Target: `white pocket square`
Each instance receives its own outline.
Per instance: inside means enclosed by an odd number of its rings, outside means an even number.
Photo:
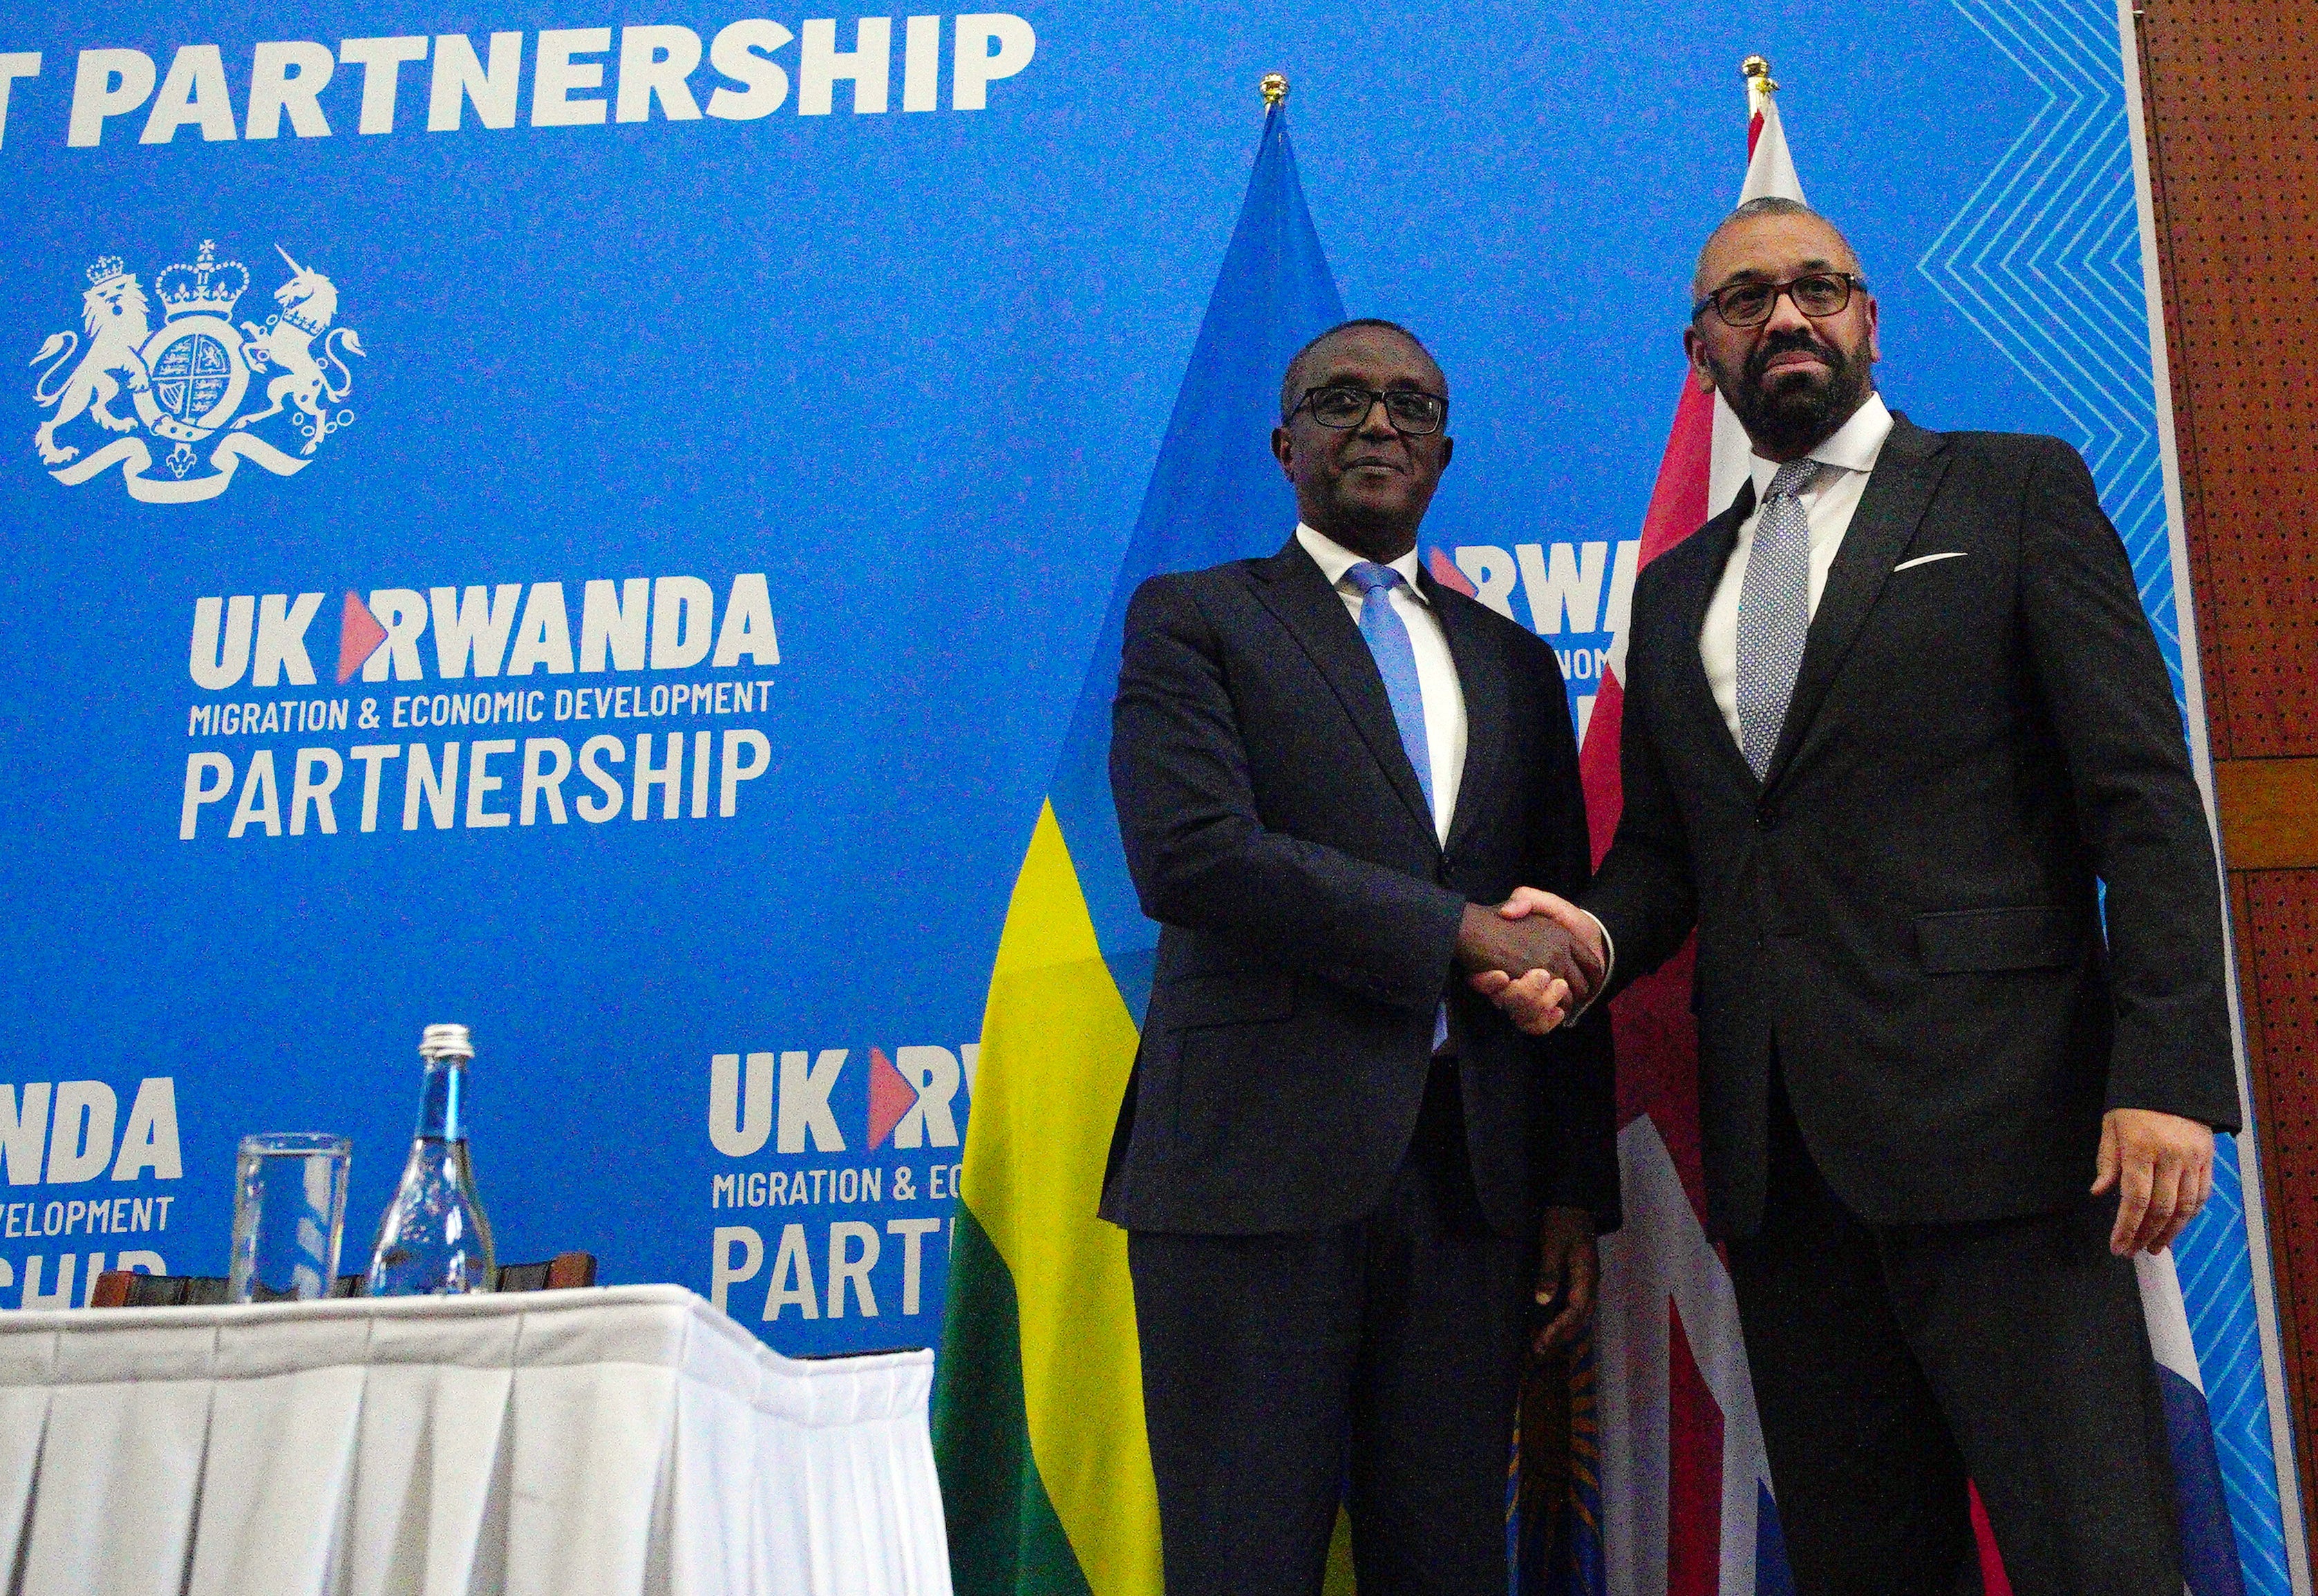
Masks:
[[[1893,574],[1928,563],[1966,557],[1966,550],[1927,554],[1900,562],[1893,568]]]

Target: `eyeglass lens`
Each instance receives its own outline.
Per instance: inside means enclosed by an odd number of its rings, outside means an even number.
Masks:
[[[1837,314],[1847,306],[1852,286],[1848,277],[1837,273],[1812,273],[1783,284],[1748,282],[1725,288],[1712,300],[1721,318],[1733,327],[1753,327],[1768,319],[1781,292],[1791,294],[1799,310],[1807,317],[1819,318]]]
[[[1359,387],[1343,386],[1319,389],[1311,395],[1310,408],[1315,420],[1324,426],[1346,430],[1361,424],[1378,398],[1381,398],[1389,419],[1397,428],[1408,433],[1425,434],[1437,430],[1444,419],[1445,403],[1436,396],[1414,390],[1396,390],[1379,394]]]

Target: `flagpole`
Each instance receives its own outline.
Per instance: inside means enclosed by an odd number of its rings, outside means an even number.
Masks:
[[[1275,109],[1284,103],[1289,89],[1289,78],[1278,72],[1265,74],[1259,83],[1260,92],[1268,109]]]

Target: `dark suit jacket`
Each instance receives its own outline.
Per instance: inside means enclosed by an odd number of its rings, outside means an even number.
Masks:
[[[1809,1149],[1845,1203],[1872,1223],[1962,1222],[2059,1209],[2091,1184],[2102,1113],[2112,1107],[2161,1109],[2234,1129],[2239,1108],[2224,998],[2216,862],[2177,707],[2124,551],[2078,453],[2049,437],[1926,432],[1900,418],[1882,453],[1827,579],[1768,780],[1757,783],[1713,701],[1699,655],[1701,626],[1753,490],[1642,572],[1632,605],[1622,726],[1624,804],[1619,832],[1587,901],[1614,938],[1613,991],[1666,960],[1696,923],[1703,1131],[1711,1220],[1719,1234],[1751,1234],[1764,1206],[1765,1104],[1774,1054]],[[1919,555],[1962,554],[1894,570]]]
[[[1500,901],[1522,883],[1583,886],[1591,863],[1573,737],[1556,655],[1527,631],[1424,576],[1422,591],[1442,623],[1466,698],[1469,743],[1447,847],[1441,846],[1372,656],[1342,599],[1294,541],[1276,556],[1150,579],[1130,603],[1115,713],[1110,774],[1128,860],[1145,912],[1163,926],[1142,1045],[1114,1139],[1101,1214],[1127,1228],[1199,1233],[1266,1233],[1317,1228],[1358,1218],[1379,1204],[1410,1141],[1427,1080],[1436,1006],[1449,995],[1475,1187],[1493,1228],[1532,1237],[1540,1206],[1585,1206],[1605,1231],[1618,1224],[1613,1085],[1607,1020],[1600,1016],[1546,1043],[1524,1037],[1452,975],[1451,956],[1464,906]]]

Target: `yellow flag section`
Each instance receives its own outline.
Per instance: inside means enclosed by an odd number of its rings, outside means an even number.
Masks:
[[[954,1583],[963,1596],[1087,1592],[1090,1596],[1162,1596],[1159,1538],[1125,1234],[1095,1215],[1111,1134],[1138,1042],[1135,1024],[1105,962],[1053,806],[1044,803],[1003,922],[986,1011],[949,1278],[950,1299],[933,1417],[950,1531]]]

